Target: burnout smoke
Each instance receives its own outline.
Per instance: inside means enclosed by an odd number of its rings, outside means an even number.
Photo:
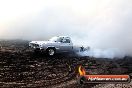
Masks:
[[[112,58],[110,59],[117,58],[123,58],[125,55],[125,53],[120,51],[121,50],[115,49],[103,49],[105,50],[99,49],[90,49],[82,52],[78,52],[78,55],[83,56],[88,56],[98,58]]]
[[[86,45],[94,48],[95,49],[87,53],[94,56],[101,56],[105,57],[109,55],[111,57],[122,55],[123,54],[117,53],[118,49],[121,51],[125,52],[126,55],[128,55],[132,56],[132,46],[131,48],[132,42],[132,0],[27,0],[21,0],[23,1],[17,0],[1,0],[0,3],[0,38],[3,39],[14,39],[35,40],[46,40],[54,36],[63,35],[69,36],[74,39],[75,39],[77,43],[81,45],[85,44]],[[109,50],[109,49],[117,48],[117,50]],[[101,54],[98,55],[97,52]]]

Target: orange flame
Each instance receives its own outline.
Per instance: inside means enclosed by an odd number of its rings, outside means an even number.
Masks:
[[[78,69],[80,76],[82,76],[86,74],[86,73],[85,69],[81,66],[80,65]]]

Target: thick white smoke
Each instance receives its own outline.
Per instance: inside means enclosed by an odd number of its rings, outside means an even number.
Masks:
[[[126,55],[125,54],[124,52],[119,50],[120,49],[104,49],[106,50],[100,49],[89,49],[91,50],[87,50],[82,52],[78,52],[76,53],[80,56],[86,56],[98,58],[112,58],[110,59],[117,58],[122,58]]]
[[[87,53],[86,51],[86,54],[91,55],[102,57],[116,57],[124,55],[131,55],[132,57],[132,46],[131,48],[132,42],[132,0],[32,0],[26,1],[28,0],[22,0],[21,2],[17,0],[11,0],[13,1],[8,0],[11,2],[5,1],[0,1],[0,38],[3,39],[9,39],[42,40],[46,40],[50,38],[51,37],[58,35],[63,35],[70,36],[72,39],[74,44],[89,46],[93,48],[93,50]]]

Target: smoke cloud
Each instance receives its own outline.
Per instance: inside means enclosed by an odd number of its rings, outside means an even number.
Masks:
[[[109,56],[111,58],[118,56],[127,55],[131,55],[132,57],[132,46],[131,48],[132,42],[132,0],[28,0],[30,1],[24,0],[20,1],[16,0],[9,1],[4,0],[6,1],[0,1],[0,38],[3,39],[15,39],[36,40],[46,40],[50,38],[51,37],[58,35],[63,35],[70,36],[75,44],[88,46],[92,47],[93,52],[92,50],[88,53],[86,52],[85,54],[97,56],[101,57],[105,57]]]
[[[110,59],[117,58],[124,58],[125,55],[126,54],[118,49],[114,49],[110,48],[112,49],[108,48],[106,49],[90,49],[82,52],[78,52],[76,53],[80,56],[88,56],[98,58],[112,58]]]

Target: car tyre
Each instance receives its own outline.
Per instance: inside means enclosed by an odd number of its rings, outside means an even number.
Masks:
[[[46,51],[48,56],[54,56],[55,54],[55,49],[53,48],[48,48],[47,51]]]

